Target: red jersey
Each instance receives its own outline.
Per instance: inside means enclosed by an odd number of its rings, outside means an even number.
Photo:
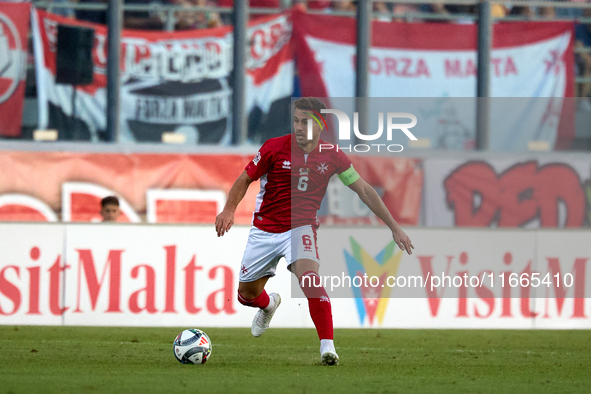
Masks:
[[[352,165],[348,157],[341,151],[334,149],[327,149],[319,150],[319,146],[325,142],[320,139],[317,147],[311,152],[307,154],[296,144],[294,134],[270,139],[264,143],[255,157],[245,168],[249,177],[254,180],[260,179],[260,191],[257,197],[253,220],[253,225],[263,231],[274,233],[286,232],[292,228],[307,225],[318,226],[317,213],[326,191],[329,180],[335,174],[340,174],[349,169]]]

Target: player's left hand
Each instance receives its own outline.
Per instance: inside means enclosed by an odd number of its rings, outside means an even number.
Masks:
[[[224,210],[216,218],[215,227],[218,237],[222,236],[229,231],[234,223],[234,213]]]
[[[412,242],[408,236],[402,229],[399,228],[392,232],[392,235],[394,240],[401,250],[406,250],[406,251],[410,256],[412,253],[412,249],[414,249]]]

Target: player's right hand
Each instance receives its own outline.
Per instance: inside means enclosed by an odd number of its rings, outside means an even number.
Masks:
[[[216,217],[215,227],[218,237],[223,236],[231,228],[234,223],[234,213],[224,210]]]

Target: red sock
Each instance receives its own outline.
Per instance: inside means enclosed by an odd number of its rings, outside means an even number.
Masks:
[[[300,286],[302,289],[308,300],[310,313],[312,319],[316,327],[318,335],[320,340],[325,339],[333,340],[333,326],[331,305],[330,300],[324,288],[321,283],[320,277],[313,271],[305,272],[300,279]]]
[[[262,309],[266,308],[269,304],[270,300],[269,296],[265,290],[263,288],[263,292],[257,297],[253,299],[248,299],[244,298],[238,291],[238,301],[242,304],[247,306],[260,308]]]

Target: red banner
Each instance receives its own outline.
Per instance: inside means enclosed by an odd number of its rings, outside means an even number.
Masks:
[[[9,137],[17,137],[21,135],[22,118],[24,99],[29,20],[30,8],[30,3],[10,3],[0,2],[0,136]]]
[[[154,154],[104,154],[96,153],[0,151],[0,168],[11,170],[0,172],[0,221],[56,221],[60,215],[63,222],[77,222],[100,221],[100,199],[109,195],[116,195],[120,198],[121,222],[176,223],[180,222],[212,223],[225,204],[226,196],[235,180],[254,155],[227,154],[209,155]],[[378,190],[396,220],[405,225],[418,225],[423,177],[420,160],[406,158],[366,157],[350,155],[355,167],[363,178]],[[328,194],[328,208],[318,214],[324,222],[377,224],[375,217],[366,210],[351,209],[363,204],[355,200],[356,195],[337,180]],[[235,219],[237,224],[250,224],[259,187],[258,181],[250,187],[237,210]]]

